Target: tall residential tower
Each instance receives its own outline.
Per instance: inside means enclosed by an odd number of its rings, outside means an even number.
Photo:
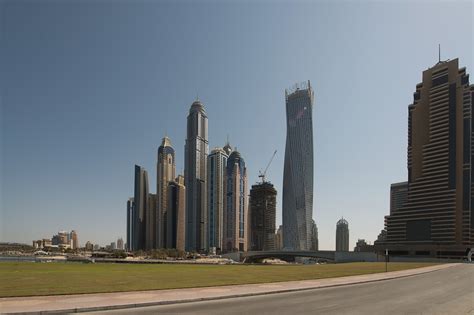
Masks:
[[[168,203],[167,210],[167,234],[166,241],[167,241],[166,248],[174,248],[181,251],[185,251],[185,222],[186,224],[185,215],[185,209],[186,189],[184,185],[184,177],[180,175],[173,181],[169,182],[167,191],[168,195],[167,199]]]
[[[207,201],[207,186],[206,188],[208,146],[208,119],[203,104],[197,100],[191,106],[187,120],[187,136],[185,146],[185,165],[184,174],[186,190],[186,251],[202,251],[207,249]]]
[[[155,242],[156,240],[155,248],[163,248],[167,247],[167,242],[166,238],[167,234],[167,211],[168,203],[167,198],[168,196],[167,191],[169,182],[175,180],[175,152],[171,145],[171,140],[167,137],[163,137],[161,145],[158,150],[157,163],[157,215],[155,223]]]
[[[336,229],[336,251],[349,251],[349,226],[347,221],[343,218],[342,218],[337,222]]]
[[[283,182],[283,237],[285,249],[300,250],[309,250],[311,246],[311,224],[313,208],[313,142],[312,111],[314,98],[314,94],[309,81],[306,83],[298,84],[290,90],[285,90],[287,125],[287,132],[285,154]]]
[[[233,251],[247,251],[248,217],[248,206],[247,173],[245,163],[239,152],[235,150],[230,155],[227,162],[225,181],[225,210],[223,223],[224,225],[224,236],[223,243],[224,251],[230,252]]]
[[[222,249],[223,229],[224,201],[224,184],[225,172],[227,164],[228,154],[221,148],[215,148],[208,157],[207,168],[208,173],[207,180],[208,224],[207,233],[208,231],[208,246],[221,250]]]

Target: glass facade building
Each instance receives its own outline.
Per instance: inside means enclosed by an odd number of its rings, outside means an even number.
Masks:
[[[215,148],[208,157],[208,166],[207,189],[208,197],[207,195],[208,207],[208,244],[209,248],[214,247],[219,250],[222,249],[223,231],[224,198],[224,180],[227,163],[228,155],[222,148]]]
[[[187,120],[187,136],[185,144],[185,163],[184,174],[186,190],[186,251],[205,251],[207,248],[207,189],[206,181],[207,173],[207,157],[209,152],[208,137],[208,119],[203,104],[197,100],[191,106]]]
[[[314,94],[309,81],[306,83],[298,84],[294,88],[285,91],[286,103],[287,129],[283,182],[283,231],[284,249],[295,250],[309,250],[311,246],[311,224],[313,208],[313,140],[312,111],[314,98]]]
[[[146,215],[148,208],[148,199],[149,195],[148,182],[148,178],[147,171],[143,168],[135,164],[135,174],[134,197],[133,217],[132,240],[132,250],[142,250],[146,249]]]
[[[128,251],[132,250],[133,243],[134,223],[133,225],[134,211],[134,199],[130,197],[127,201],[127,225],[126,230],[127,236],[126,240],[127,244],[126,249]]]
[[[311,246],[310,250],[314,251],[318,251],[319,250],[319,246],[318,229],[316,223],[314,220],[310,220],[312,221],[312,230],[311,234],[312,238],[311,242]]]

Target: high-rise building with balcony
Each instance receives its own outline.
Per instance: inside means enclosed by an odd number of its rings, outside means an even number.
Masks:
[[[408,254],[428,253],[432,255],[455,254],[462,254],[474,244],[474,170],[472,166],[474,121],[473,116],[474,85],[469,85],[469,76],[464,68],[459,68],[458,59],[447,61],[441,61],[423,72],[421,83],[417,84],[412,104],[408,106],[408,144],[407,157],[408,177],[406,201],[394,211],[391,206],[391,213],[385,220],[387,233],[384,246],[397,245],[399,251],[405,249]]]
[[[347,221],[343,218],[342,218],[337,222],[336,227],[336,251],[349,251],[349,226]]]
[[[287,131],[285,153],[283,181],[283,237],[285,249],[300,250],[309,250],[311,246],[311,222],[313,215],[313,144],[312,111],[314,98],[314,94],[309,81],[307,83],[297,84],[294,88],[285,91],[287,124]]]
[[[155,194],[149,193],[146,205],[146,218],[145,223],[146,221],[145,230],[145,246],[146,250],[150,250],[156,248],[156,223],[158,211],[157,208],[158,204],[157,199],[157,195]]]
[[[183,251],[185,250],[186,218],[185,219],[186,189],[184,185],[184,177],[180,175],[175,180],[168,183],[167,196],[168,205],[167,206],[168,211],[167,224],[167,238],[166,236],[167,243],[165,247],[177,249]]]
[[[276,212],[276,200],[277,192],[273,185],[270,182],[264,181],[253,185],[250,191],[249,210],[249,235],[250,237],[248,246],[250,251],[261,251],[276,250],[275,238]]]
[[[207,158],[209,149],[208,142],[208,119],[203,104],[197,99],[191,106],[187,120],[187,136],[185,144],[185,162],[184,175],[186,190],[186,241],[185,243],[187,251],[205,251],[207,248],[207,189],[206,181],[207,173]]]
[[[157,212],[155,224],[155,248],[162,248],[166,247],[167,242],[166,238],[167,234],[167,209],[168,203],[167,199],[168,193],[167,195],[168,184],[175,179],[175,152],[168,137],[164,137],[161,145],[158,150],[157,163]]]
[[[207,229],[208,235],[208,244],[209,248],[214,247],[219,250],[222,250],[223,230],[224,198],[225,195],[224,190],[224,181],[228,155],[222,148],[214,148],[208,156],[207,167],[207,189],[208,215],[207,213],[208,225]]]
[[[224,236],[223,243],[224,251],[228,252],[235,251],[247,251],[248,217],[248,201],[247,174],[245,162],[238,151],[234,150],[228,158],[227,163],[224,189],[225,191],[225,201],[224,208],[225,210],[223,223],[224,227]]]

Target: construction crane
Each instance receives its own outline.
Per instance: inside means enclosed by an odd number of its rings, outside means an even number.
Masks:
[[[275,150],[273,154],[264,171],[259,170],[259,174],[258,177],[262,179],[262,183],[266,182],[265,181],[265,179],[266,173],[277,152],[277,150]]]

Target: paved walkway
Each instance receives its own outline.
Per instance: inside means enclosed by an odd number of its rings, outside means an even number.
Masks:
[[[444,264],[434,266],[384,273],[313,280],[294,281],[273,283],[210,287],[182,289],[124,292],[71,295],[6,298],[0,298],[0,313],[18,313],[61,312],[79,312],[103,310],[108,310],[157,305],[238,297],[276,293],[354,284],[404,277],[448,268],[457,264]]]

